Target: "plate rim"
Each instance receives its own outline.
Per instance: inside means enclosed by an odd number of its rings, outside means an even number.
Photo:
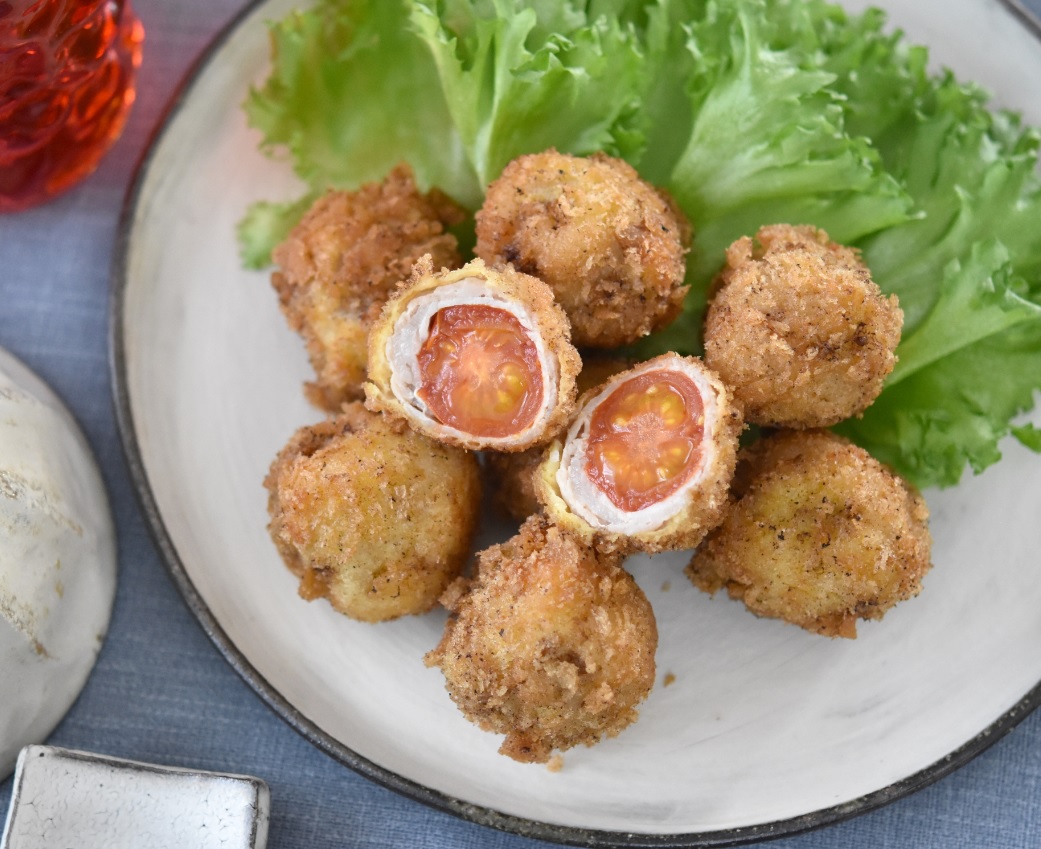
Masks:
[[[959,769],[999,741],[1041,705],[1041,680],[997,720],[948,754],[899,781],[840,804],[765,823],[709,831],[666,834],[626,832],[559,825],[505,813],[486,806],[473,804],[426,786],[365,758],[320,728],[276,689],[252,664],[229,637],[192,582],[165,523],[147,473],[137,437],[128,384],[125,336],[125,296],[128,285],[128,266],[135,214],[160,142],[221,49],[249,19],[275,0],[250,0],[214,34],[183,74],[159,115],[136,162],[121,205],[109,276],[108,332],[109,338],[108,366],[116,423],[134,494],[165,569],[192,615],[231,668],[275,714],[315,747],[368,780],[419,803],[476,824],[524,837],[565,845],[607,849],[614,847],[638,849],[699,849],[732,846],[789,837],[830,826],[880,808],[923,789]],[[1041,44],[1041,21],[1019,0],[998,0],[999,4]]]

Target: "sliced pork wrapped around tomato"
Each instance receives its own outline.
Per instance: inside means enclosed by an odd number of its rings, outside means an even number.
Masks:
[[[722,520],[728,489],[735,468],[738,436],[744,424],[740,408],[722,382],[699,359],[668,353],[616,375],[585,395],[563,441],[552,444],[535,477],[536,494],[552,520],[585,536],[607,550],[655,552],[694,547]]]
[[[570,340],[569,322],[545,282],[510,269],[492,270],[477,259],[458,270],[435,273],[428,259],[417,264],[409,282],[385,307],[369,336],[369,380],[365,391],[369,407],[404,419],[413,429],[443,442],[477,450],[520,451],[546,442],[563,430],[575,406],[575,379],[582,363]]]

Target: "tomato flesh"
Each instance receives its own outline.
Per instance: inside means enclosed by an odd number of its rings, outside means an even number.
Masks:
[[[654,371],[643,373],[621,384],[597,406],[589,419],[586,468],[590,479],[617,508],[629,512],[639,510],[663,500],[676,491],[693,475],[700,459],[704,428],[704,408],[700,392],[692,379],[679,371]]]
[[[515,316],[507,310],[483,304],[445,306],[431,318],[429,332],[418,353],[420,384],[416,392],[439,422],[476,436],[495,438],[506,437],[521,431],[533,423],[543,403],[544,394],[541,365],[534,341]]]

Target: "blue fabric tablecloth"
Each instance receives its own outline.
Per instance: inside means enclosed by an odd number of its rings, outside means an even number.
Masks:
[[[270,783],[272,800],[271,849],[322,849],[326,847],[472,847],[528,849],[542,844],[468,823],[399,796],[361,778],[312,747],[262,703],[218,654],[182,601],[161,562],[135,498],[115,427],[108,366],[109,268],[122,198],[134,167],[179,79],[213,36],[240,8],[243,0],[135,0],[148,32],[137,100],[124,135],[95,175],[69,194],[45,206],[16,215],[0,216],[0,344],[25,361],[62,395],[80,421],[96,453],[110,493],[120,545],[119,585],[111,627],[98,663],[82,695],[48,742],[161,764],[253,774]],[[926,789],[876,811],[832,827],[768,844],[776,849],[886,849],[1015,849],[1041,846],[1041,713],[1036,713],[969,765]],[[0,817],[7,811],[12,781],[0,783]],[[1025,1],[1041,16],[1041,0]]]

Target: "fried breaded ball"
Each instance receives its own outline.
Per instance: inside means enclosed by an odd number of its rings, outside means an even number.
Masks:
[[[308,398],[317,406],[335,413],[344,401],[361,399],[365,374],[368,328],[398,283],[406,279],[414,262],[428,253],[437,267],[458,267],[461,263],[456,238],[445,229],[462,221],[466,213],[439,190],[419,194],[408,165],[399,165],[380,183],[365,184],[356,191],[330,191],[319,198],[285,240],[272,253],[278,267],[271,279],[290,327],[303,336],[317,378],[305,387]]]
[[[270,534],[289,569],[300,578],[299,594],[307,600],[325,597],[335,609],[352,618],[372,623],[427,611],[467,562],[478,515],[480,493],[479,472],[473,454],[437,443],[352,402],[337,417],[297,431],[275,459],[264,482],[269,494]]]
[[[575,379],[581,368],[581,359],[571,342],[567,319],[546,283],[510,268],[492,269],[476,258],[459,269],[434,271],[428,256],[416,263],[408,282],[387,303],[370,331],[366,402],[368,407],[405,420],[414,429],[442,442],[471,449],[516,452],[546,443],[565,427],[575,403]]]
[[[723,519],[744,423],[740,408],[723,382],[698,359],[669,352],[636,365],[583,394],[564,438],[552,442],[534,476],[534,494],[551,520],[604,551],[657,553],[696,547]]]
[[[494,506],[505,516],[520,522],[541,509],[535,494],[533,475],[543,458],[544,446],[513,453],[489,452],[485,457],[484,468]],[[581,394],[593,388],[608,378],[630,367],[631,363],[621,356],[584,356],[576,382],[577,392]]]
[[[757,615],[781,619],[831,637],[856,637],[856,619],[880,619],[892,606],[919,593],[922,579],[931,566],[927,505],[916,490],[860,448],[829,431],[781,431],[761,439],[743,452],[734,490],[735,501],[721,526],[709,536],[687,567],[687,576],[709,594],[724,587]]]
[[[881,392],[884,379],[893,370],[904,317],[895,295],[884,297],[855,250],[829,241],[827,233],[812,227],[779,224],[761,228],[754,239],[743,237],[728,247],[726,264],[717,279],[705,320],[705,360],[733,390],[744,406],[747,421],[761,425],[792,428],[826,427],[863,412]]]
[[[585,158],[549,151],[519,157],[510,163],[488,188],[485,200],[476,217],[476,254],[490,264],[512,263],[516,269],[547,281],[571,322],[573,342],[579,347],[613,348],[628,344],[666,325],[679,314],[684,296],[685,256],[690,241],[690,226],[669,197],[642,180],[626,162],[599,153]]]
[[[522,762],[547,762],[553,749],[563,750],[582,744],[589,746],[617,734],[637,718],[636,706],[647,696],[654,682],[657,629],[650,603],[616,557],[601,555],[540,517],[528,518],[517,536],[480,554],[476,576],[470,584],[460,578],[441,599],[453,612],[439,645],[424,658],[428,666],[441,667],[449,694],[467,718],[485,730],[507,735],[499,752]]]

